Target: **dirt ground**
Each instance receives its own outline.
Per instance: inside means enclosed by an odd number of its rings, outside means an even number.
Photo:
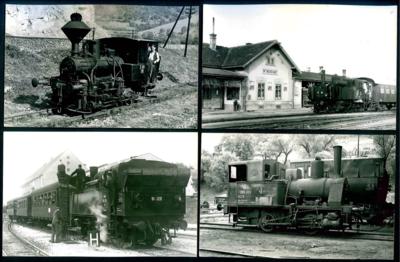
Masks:
[[[200,229],[200,248],[211,249],[216,249],[224,251],[250,255],[274,258],[299,258],[334,259],[393,259],[393,242],[383,241],[345,239],[330,239],[319,236],[309,236],[277,234],[273,233],[269,234],[265,234],[253,232],[222,231],[220,230],[216,231],[205,229]]]
[[[76,123],[75,127],[111,127],[134,128],[197,128],[197,106],[198,98],[197,86],[183,84],[190,82],[195,84],[198,80],[198,46],[189,46],[187,57],[183,57],[183,50],[167,49],[159,49],[162,59],[160,70],[164,75],[164,79],[158,83],[153,94],[161,99],[161,103],[150,104],[128,110],[112,116],[83,123]],[[47,106],[43,101],[47,93],[52,91],[48,88],[32,88],[30,79],[44,77],[57,76],[60,61],[70,53],[70,43],[68,39],[19,38],[7,36],[5,40],[5,50],[4,113],[5,117],[21,113],[37,111]],[[37,117],[37,119],[22,120],[9,126],[29,126],[34,127],[51,126],[51,119],[47,117]]]
[[[213,230],[200,228],[200,248],[230,252],[260,257],[281,258],[303,258],[326,259],[393,259],[394,253],[394,242],[385,241],[352,239],[347,235],[337,237],[337,235],[321,235],[309,236],[300,234],[284,232],[277,232],[265,234],[257,231],[253,232],[239,231]],[[210,212],[200,214],[200,222],[219,223],[228,224],[228,215],[223,215],[222,211],[216,211],[210,210]],[[203,256],[215,255],[204,251]],[[381,232],[389,232],[384,230]],[[202,251],[199,255],[202,256]]]

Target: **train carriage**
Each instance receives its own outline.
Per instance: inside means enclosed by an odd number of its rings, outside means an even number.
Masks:
[[[10,200],[12,201],[8,201],[6,205],[6,213],[8,217],[12,220],[15,218],[16,214],[16,201],[14,200]]]
[[[389,110],[396,106],[397,97],[396,86],[392,85],[389,85],[377,84],[373,86],[372,91],[372,101],[374,104],[376,110],[380,107],[378,106],[384,106]]]
[[[21,197],[15,200],[16,210],[16,216],[17,220],[26,220],[31,214],[31,200],[30,196],[23,196],[25,197]]]
[[[57,194],[59,186],[59,183],[57,182],[44,187],[39,189],[32,192],[30,196],[32,205],[32,210],[30,215],[32,219],[46,223],[52,220],[53,214],[58,204],[58,199]]]

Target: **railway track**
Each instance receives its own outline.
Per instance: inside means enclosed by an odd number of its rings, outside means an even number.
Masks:
[[[3,245],[2,252],[3,256],[50,256],[47,252],[41,249],[34,244],[15,233],[12,228],[12,223],[8,222],[7,225],[7,231],[4,232],[3,241]],[[6,249],[13,249],[10,251],[6,251]],[[22,244],[22,249],[21,247]]]
[[[154,104],[162,102],[172,98],[172,95],[162,95],[159,97],[147,97],[141,98],[135,103],[128,105],[120,106],[102,110],[94,113],[83,115],[71,116],[53,115],[50,113],[50,109],[44,109],[31,112],[24,113],[20,113],[4,117],[4,126],[11,125],[19,120],[27,120],[32,119],[35,117],[45,116],[51,120],[46,126],[50,127],[67,126],[72,123],[82,122],[87,121],[94,119],[102,118],[117,114],[121,112],[142,106],[150,104]],[[187,82],[173,85],[168,88],[179,88],[187,85],[192,86],[197,86],[197,81],[193,82]],[[182,90],[179,95],[184,95],[188,94],[188,91]]]
[[[319,114],[309,113],[281,116],[269,116],[253,118],[220,120],[211,121],[209,120],[202,125],[203,128],[224,128],[253,129],[264,128],[275,129],[279,128],[292,129],[314,129],[330,127],[334,126],[335,128],[342,129],[350,127],[354,128],[354,125],[373,123],[376,122],[378,116],[380,121],[387,118],[389,120],[395,117],[395,113],[386,111],[384,112],[369,112],[357,113],[335,114]]]
[[[344,232],[338,231],[329,231],[329,233],[320,234],[314,235],[317,237],[322,235],[326,238],[330,238],[335,239],[340,238],[347,239],[362,240],[385,241],[394,241],[394,234],[366,231],[348,230]],[[266,233],[257,228],[256,226],[250,227],[237,226],[233,227],[232,224],[212,223],[204,223],[200,222],[200,229],[215,230],[223,230],[244,232],[248,232],[266,234],[276,234],[288,236],[293,235],[298,235],[305,236],[304,234],[296,232],[285,231]]]
[[[252,255],[238,252],[220,250],[216,249],[204,248],[199,248],[199,252],[200,250],[201,252],[200,256],[213,256],[217,255],[220,256],[239,257],[251,258],[258,257],[263,257],[261,256]]]

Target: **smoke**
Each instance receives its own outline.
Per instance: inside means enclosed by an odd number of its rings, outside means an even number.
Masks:
[[[102,211],[102,206],[100,203],[100,201],[94,201],[89,207],[90,212],[96,217],[96,227],[100,234],[100,239],[102,242],[106,242],[108,237],[107,226],[107,217]]]

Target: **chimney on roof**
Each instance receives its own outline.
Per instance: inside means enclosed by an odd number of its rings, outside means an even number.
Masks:
[[[346,77],[346,69],[342,69],[342,76],[345,77]]]
[[[210,33],[210,49],[214,50],[215,52],[216,50],[216,41],[215,26],[215,19],[213,16],[213,30],[211,35]]]
[[[311,72],[311,67],[307,67],[307,72]]]
[[[323,69],[325,68],[323,66],[319,66],[320,73]]]

